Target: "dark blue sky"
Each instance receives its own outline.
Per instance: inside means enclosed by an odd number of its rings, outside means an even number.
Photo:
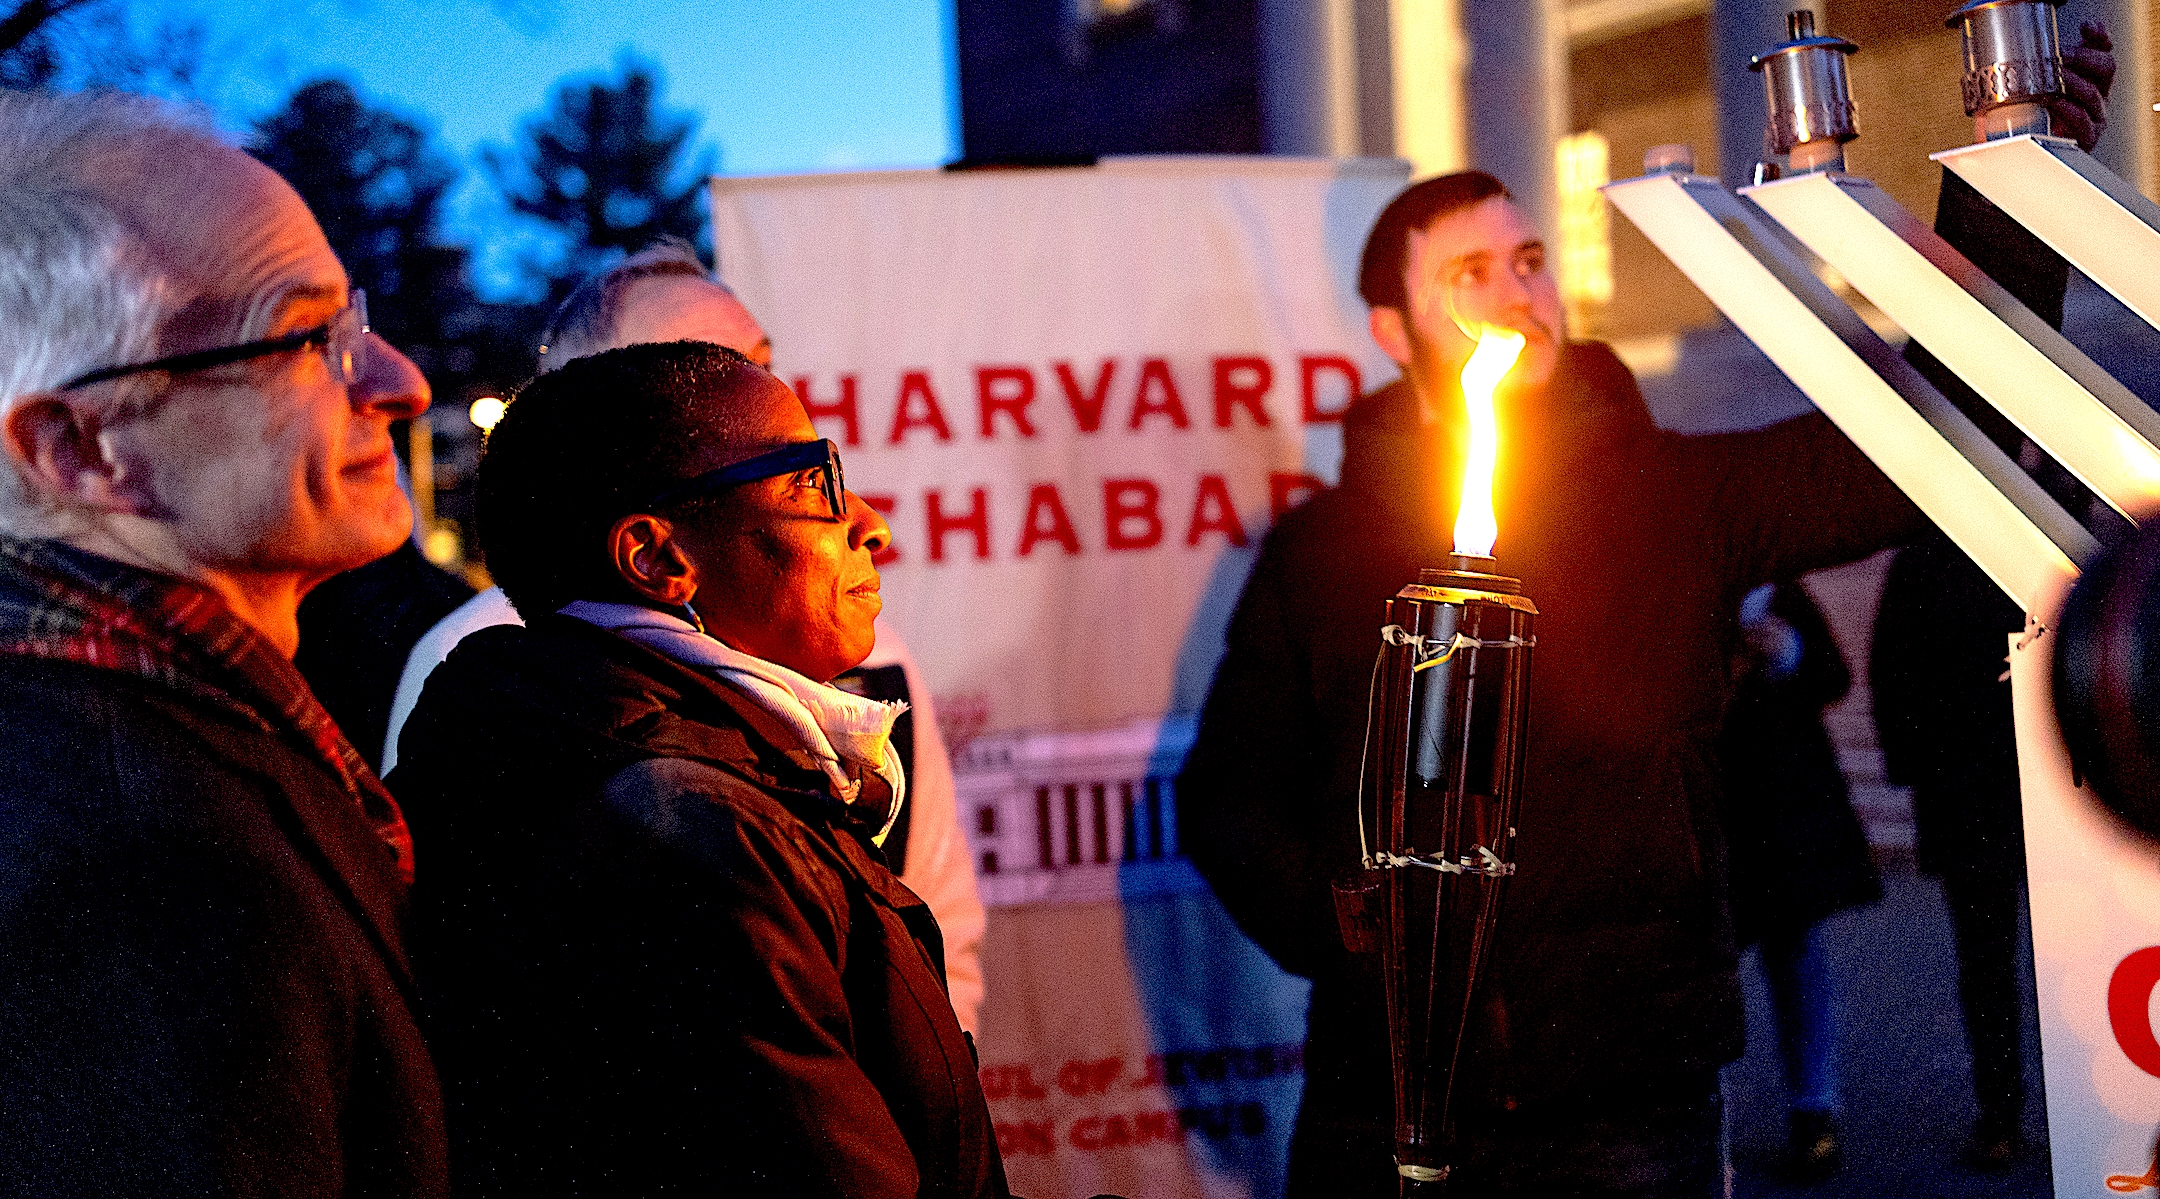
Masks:
[[[586,2],[571,0],[303,0],[274,4],[218,0],[131,0],[132,25],[198,19],[208,32],[204,91],[222,126],[236,133],[280,104],[298,84],[326,75],[344,76],[369,100],[428,126],[468,170],[454,204],[452,235],[475,243],[483,288],[494,292],[506,284],[509,247],[521,240],[492,187],[481,177],[474,151],[482,145],[510,146],[521,119],[542,109],[555,82],[571,76],[605,73],[626,50],[660,68],[666,106],[697,117],[696,142],[719,148],[721,170],[732,175],[934,165],[958,156],[958,121],[949,0],[662,0]]]

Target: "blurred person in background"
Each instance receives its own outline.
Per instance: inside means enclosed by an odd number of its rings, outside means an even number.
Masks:
[[[876,627],[876,643],[865,663],[834,680],[836,685],[871,698],[908,703],[892,734],[910,778],[910,798],[884,847],[905,883],[931,906],[945,938],[948,985],[961,1025],[972,1033],[985,990],[980,955],[985,921],[969,848],[960,821],[949,755],[937,724],[929,690],[899,634],[881,618]],[[581,285],[556,312],[543,336],[542,373],[579,358],[626,345],[691,340],[727,346],[770,369],[773,346],[763,329],[732,292],[707,273],[692,246],[678,240],[664,240]],[[397,765],[397,738],[429,675],[459,641],[479,629],[518,622],[518,614],[500,589],[494,586],[457,607],[416,640],[398,681],[382,752],[385,775]]]
[[[1891,565],[1875,624],[1870,673],[1874,714],[1888,782],[1912,789],[1916,866],[1940,880],[1954,935],[1958,994],[1977,1112],[1967,1153],[1972,1164],[1989,1169],[2007,1168],[2022,1150],[2025,1098],[2019,949],[2031,936],[2021,914],[2026,869],[2016,748],[2007,672],[2007,639],[2024,626],[2024,614],[1945,538],[1932,537],[1901,551]]]
[[[447,1180],[438,1080],[417,1028],[401,917],[414,870],[413,846],[398,807],[293,670],[297,606],[315,584],[393,550],[411,530],[411,508],[397,486],[390,425],[425,410],[429,390],[413,364],[367,331],[364,305],[301,199],[269,169],[148,101],[109,94],[69,97],[0,93],[0,690],[0,1193],[47,1196],[444,1196]]]
[[[1717,748],[1724,782],[1722,811],[1729,864],[1729,898],[1737,946],[1756,944],[1772,1003],[1773,1021],[1787,1095],[1787,1171],[1804,1182],[1834,1175],[1844,1160],[1839,1132],[1841,1012],[1822,923],[1832,914],[1879,901],[1882,886],[1822,715],[1850,689],[1850,673],[1820,611],[1800,583],[1767,584],[1747,594],[1738,614],[1745,648],[1736,658],[1737,681]]]
[[[2027,874],[2007,657],[2008,638],[2026,627],[2022,611],[1939,531],[1930,530],[1891,562],[1874,626],[1870,662],[1871,701],[1888,781],[1912,789],[1916,866],[1939,879],[1954,931],[1959,1000],[1970,1054],[1977,1115],[1966,1150],[1966,1163],[1990,1172],[2009,1168],[2025,1147],[2024,1018],[2031,989],[2029,924],[2022,911]],[[1945,172],[1936,229],[1955,245],[1983,242],[2004,247],[2019,270],[1982,262],[1989,275],[2056,330],[2062,328],[2068,273],[2038,237],[1984,201],[1958,176]],[[2106,540],[2128,533],[2128,526],[1994,408],[1914,341],[1904,353],[1941,393],[2057,500]],[[2090,152],[2106,129],[2104,100],[2114,75],[2106,26],[2089,22],[2081,26],[2081,46],[2063,56],[2073,103],[2050,103],[2054,130]]]
[[[880,517],[845,488],[837,456],[791,391],[739,353],[707,342],[640,344],[572,361],[526,386],[491,435],[478,474],[480,537],[488,564],[524,620],[467,636],[431,674],[403,734],[394,782],[432,856],[414,904],[415,947],[446,1087],[454,1174],[467,1194],[652,1193],[678,1189],[775,1196],[1004,1196],[1007,1188],[972,1051],[944,989],[941,935],[932,912],[887,869],[881,845],[908,798],[906,771],[889,736],[899,708],[828,685],[870,652],[880,600],[874,557],[891,535]]]
[[[397,685],[412,648],[431,628],[475,594],[475,587],[424,558],[415,536],[408,536],[393,553],[365,566],[336,575],[303,599],[299,612],[300,642],[293,663],[351,742],[384,775],[394,762],[381,757]],[[400,482],[410,489],[409,477],[400,464]]]

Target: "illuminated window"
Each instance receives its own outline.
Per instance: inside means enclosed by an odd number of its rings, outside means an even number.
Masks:
[[[1592,325],[1597,308],[1611,301],[1614,288],[1612,276],[1609,209],[1599,189],[1609,181],[1609,145],[1602,134],[1592,131],[1562,137],[1555,148],[1559,206],[1559,251],[1557,269],[1559,288],[1572,325],[1579,333]]]

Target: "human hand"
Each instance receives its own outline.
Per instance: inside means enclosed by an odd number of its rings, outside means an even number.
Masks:
[[[1748,655],[1754,665],[1771,681],[1783,680],[1796,673],[1805,650],[1803,638],[1793,626],[1776,615],[1766,615],[1761,619],[1747,623],[1743,628]]]
[[[2106,101],[2116,73],[2116,63],[2112,52],[2112,40],[2104,22],[2083,22],[2080,45],[2062,55],[2066,96],[2051,98],[2048,105],[2055,133],[2073,138],[2084,151],[2092,151],[2106,128]]]

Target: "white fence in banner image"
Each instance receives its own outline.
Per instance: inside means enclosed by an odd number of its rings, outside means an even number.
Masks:
[[[1205,884],[1180,850],[1174,776],[1194,738],[1192,717],[1170,717],[1095,732],[990,734],[973,739],[953,758],[957,800],[974,851],[979,890],[986,906],[1095,902],[1205,890]]]

